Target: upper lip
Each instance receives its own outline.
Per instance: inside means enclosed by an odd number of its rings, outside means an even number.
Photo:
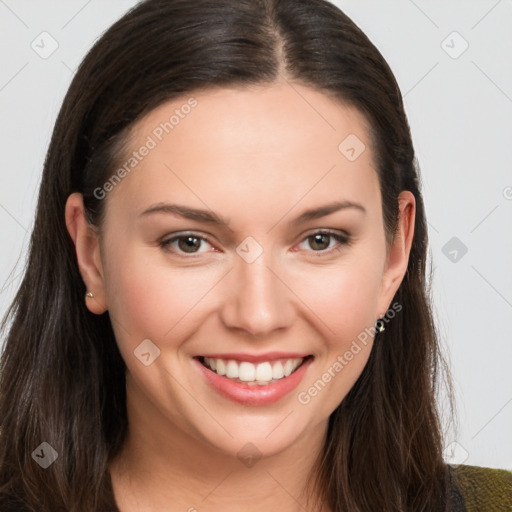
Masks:
[[[233,360],[243,361],[255,363],[270,361],[281,359],[286,359],[305,358],[312,354],[293,352],[278,352],[274,351],[261,354],[231,353],[223,353],[201,354],[194,357],[204,357],[216,359]]]

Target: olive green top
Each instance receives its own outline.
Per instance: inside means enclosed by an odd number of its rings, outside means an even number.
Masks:
[[[483,467],[466,465],[452,466],[451,465],[451,512],[512,512],[512,471]]]

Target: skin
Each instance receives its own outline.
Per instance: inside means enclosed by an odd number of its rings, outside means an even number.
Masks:
[[[386,247],[379,186],[365,117],[356,110],[300,84],[275,83],[271,86],[203,91],[192,95],[199,103],[106,197],[106,219],[100,236],[85,221],[81,194],[72,194],[66,203],[66,220],[84,282],[94,297],[85,302],[94,315],[109,311],[118,344],[126,365],[129,435],[121,455],[111,465],[112,482],[119,507],[123,512],[162,510],[239,511],[272,510],[291,511],[303,510],[303,491],[315,459],[325,439],[328,418],[354,384],[367,362],[373,339],[307,404],[299,403],[297,393],[308,389],[350,346],[357,336],[386,313],[406,271],[414,230],[415,200],[409,191],[399,194],[399,229],[391,247]],[[313,354],[314,359],[299,387],[271,406],[248,406],[228,400],[213,390],[192,364],[192,355],[216,352],[262,353],[275,350]],[[226,219],[230,225],[215,225],[166,213],[139,216],[141,212],[159,201],[210,210]],[[188,95],[158,107],[137,123],[131,150],[137,150],[158,125],[188,100]],[[366,214],[351,207],[293,227],[291,221],[304,211],[339,200],[349,200],[365,206]],[[210,238],[211,242],[199,242],[198,253],[186,253],[176,240],[166,251],[158,241],[188,231]],[[348,134],[355,134],[367,147],[354,162],[349,161],[337,148]],[[248,264],[235,250],[248,235],[254,238],[264,251],[254,262]],[[147,367],[133,353],[144,338],[159,346],[160,356]],[[328,237],[316,245],[310,235],[325,229],[352,235],[350,246]],[[241,462],[236,453],[251,442],[262,456],[251,468]]]

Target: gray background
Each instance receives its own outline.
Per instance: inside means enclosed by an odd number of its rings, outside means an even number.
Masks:
[[[512,469],[512,371],[512,164],[512,0],[396,1],[339,0],[335,3],[357,23],[381,51],[393,70],[403,94],[422,175],[434,272],[433,285],[434,306],[444,350],[452,363],[460,428],[447,428],[445,457],[452,462]],[[2,160],[0,171],[0,312],[3,316],[20,282],[32,225],[44,158],[58,110],[76,67],[98,36],[136,2],[132,0],[28,1],[0,0],[0,153]],[[47,55],[55,44],[59,45],[51,55]],[[440,396],[441,406],[447,402]]]

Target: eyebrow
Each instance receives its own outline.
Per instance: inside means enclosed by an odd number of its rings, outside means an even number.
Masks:
[[[224,225],[229,227],[229,220],[223,218],[210,210],[198,209],[176,204],[160,203],[151,206],[139,214],[139,218],[157,213],[172,214],[188,219],[215,225]],[[337,201],[326,205],[306,210],[290,222],[291,226],[295,226],[303,223],[307,221],[318,219],[338,211],[348,209],[356,209],[366,215],[366,210],[363,205],[352,201]]]

